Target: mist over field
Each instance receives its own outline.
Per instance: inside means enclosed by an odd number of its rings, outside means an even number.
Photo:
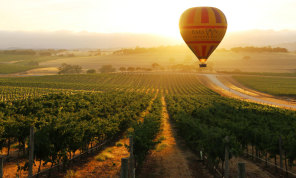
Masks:
[[[164,37],[159,35],[145,34],[121,33],[106,33],[80,32],[63,31],[49,32],[33,32],[15,31],[11,32],[7,31],[0,31],[0,48],[3,49],[13,49],[17,48],[34,49],[44,49],[48,48],[57,49],[89,48],[126,48],[139,46],[143,47],[147,47],[163,45],[172,45],[179,44],[182,42],[168,37]]]
[[[167,36],[149,34],[121,33],[97,33],[84,31],[80,32],[62,31],[49,32],[41,31],[33,31],[29,32],[25,31],[0,31],[0,49],[48,49],[46,48],[61,49],[86,48],[99,48],[103,49],[126,48],[132,48],[138,46],[143,47],[147,47],[184,44],[184,43],[180,35],[179,38],[174,38]],[[269,30],[246,30],[248,31],[230,32],[227,33],[219,47],[222,48],[230,48],[240,46],[263,46],[282,47],[286,48],[290,51],[296,51],[296,30],[283,30],[279,31]]]

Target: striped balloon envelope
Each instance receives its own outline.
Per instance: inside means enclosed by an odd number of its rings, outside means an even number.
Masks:
[[[206,62],[208,58],[218,46],[223,38],[226,32],[227,26],[227,21],[225,16],[222,11],[217,8],[213,7],[195,7],[186,10],[181,16],[179,23],[180,32],[182,37],[188,46],[197,57],[201,63],[199,67],[206,67]]]

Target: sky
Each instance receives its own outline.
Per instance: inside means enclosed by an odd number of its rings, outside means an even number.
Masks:
[[[209,6],[216,7],[223,11],[227,18],[228,22],[228,31],[243,31],[253,29],[292,30],[296,30],[296,13],[294,13],[296,6],[296,0],[197,0],[0,0],[0,31],[70,31],[79,32],[84,31],[102,33],[120,33],[124,32],[133,33],[144,33],[161,35],[179,38],[180,37],[178,24],[180,16],[187,8],[201,6]]]

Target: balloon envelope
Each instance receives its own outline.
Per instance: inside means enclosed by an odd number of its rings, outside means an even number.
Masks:
[[[180,32],[182,37],[188,46],[197,57],[202,64],[201,66],[206,66],[206,62],[208,58],[213,52],[217,47],[223,38],[226,32],[227,26],[227,21],[225,16],[222,11],[214,7],[195,7],[186,10],[181,16],[179,23]]]

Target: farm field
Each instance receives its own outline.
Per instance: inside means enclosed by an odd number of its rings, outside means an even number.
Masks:
[[[193,64],[197,62],[196,57],[189,51],[185,50],[182,52],[175,52],[173,51],[169,53],[145,53],[141,54],[121,55],[114,55],[83,57],[70,58],[66,59],[61,59],[53,60],[41,63],[40,65],[46,67],[57,67],[64,63],[81,65],[83,68],[88,69],[90,68],[99,69],[102,65],[115,64],[114,67],[118,68],[124,66],[122,67],[127,67],[131,66],[136,67],[151,67],[151,64],[155,62],[163,66],[168,67],[175,64]],[[209,60],[209,67],[211,67],[217,71],[230,71],[239,70],[245,72],[278,72],[276,73],[285,72],[295,72],[295,68],[292,67],[296,65],[295,54],[293,53],[281,54],[265,53],[223,52],[218,51],[214,53]],[[242,59],[246,56],[250,56],[249,60]],[[172,57],[175,61],[173,63],[169,61]]]
[[[102,53],[102,55],[94,55],[94,53],[90,51],[80,51],[78,50],[52,54],[52,56],[42,56],[37,54],[33,55],[13,54],[8,54],[0,51],[0,74],[6,74],[21,73],[25,74],[30,73],[31,69],[35,75],[38,75],[34,69],[42,68],[55,69],[47,72],[50,75],[57,73],[57,68],[61,66],[61,64],[66,63],[72,65],[78,65],[82,67],[83,71],[90,69],[99,69],[104,65],[108,65],[112,64],[115,68],[119,69],[121,67],[134,67],[151,68],[153,63],[157,63],[161,66],[161,70],[172,70],[171,67],[175,65],[194,65],[195,67],[198,61],[191,51],[184,46],[169,46],[167,47],[158,47],[156,51],[148,52],[143,48],[144,51],[136,53],[126,54],[113,54],[116,50],[111,50],[107,53]],[[295,61],[296,54],[291,52],[287,53],[276,53],[264,52],[260,53],[252,52],[234,52],[221,49],[214,52],[208,62],[209,71],[239,72],[276,73],[295,73],[296,59]],[[46,74],[46,70],[42,72]],[[74,56],[69,57],[70,54]]]
[[[157,63],[166,68],[169,68],[171,65],[182,64],[190,65],[195,63],[198,61],[189,49],[184,48],[184,50],[180,51],[142,53],[138,54],[120,55],[89,56],[70,58],[52,60],[40,63],[41,66],[46,67],[59,67],[63,63],[81,65],[85,69],[99,69],[103,65],[113,64],[113,66],[117,68],[122,67],[151,67],[151,64]],[[213,53],[208,61],[208,67],[211,68],[215,71],[231,71],[254,72],[263,72],[286,73],[293,73],[296,69],[292,66],[296,66],[296,53],[254,53],[240,52],[222,51],[218,51]],[[250,59],[246,60],[243,58],[247,55]]]
[[[8,63],[13,64],[18,63],[20,64],[25,63],[31,61],[43,62],[48,60],[52,60],[58,58],[55,56],[45,56],[31,55],[13,54],[6,54],[0,53],[0,63]]]
[[[36,64],[42,62],[49,60],[53,60],[59,58],[56,56],[44,56],[30,55],[10,54],[6,54],[0,53],[0,74],[10,74],[19,72],[23,72],[29,70],[40,67]]]
[[[279,108],[242,101],[221,96],[200,83],[200,77],[194,74],[170,73],[115,73],[111,74],[54,75],[53,76],[0,78],[0,98],[2,98],[0,105],[1,120],[0,131],[2,154],[7,155],[11,144],[16,144],[14,151],[25,155],[29,134],[29,129],[32,124],[35,128],[35,160],[34,173],[65,161],[96,145],[114,138],[122,139],[121,134],[132,128],[130,132],[135,138],[135,152],[137,162],[142,162],[149,150],[153,148],[155,144],[154,139],[160,130],[161,122],[161,108],[165,105],[161,101],[161,97],[165,100],[169,118],[176,127],[176,131],[191,149],[198,154],[201,150],[207,159],[207,165],[211,170],[214,166],[223,172],[221,165],[224,159],[225,137],[229,136],[230,153],[234,156],[242,156],[246,152],[266,160],[275,162],[279,164],[278,156],[279,152],[278,138],[281,137],[283,141],[285,168],[290,171],[295,171],[293,164],[295,158],[296,136],[294,130],[296,126],[296,112]],[[27,176],[27,170],[17,171],[17,161],[4,163],[4,174],[8,176],[19,174]],[[255,176],[254,170],[247,169],[248,176]],[[86,170],[80,170],[77,174],[88,175]],[[236,176],[235,168],[231,170],[231,175]],[[24,167],[26,160],[22,160],[19,164]],[[141,113],[148,111],[144,117]],[[100,171],[96,171],[98,177]],[[12,128],[17,131],[11,132]],[[267,174],[262,173],[261,177]]]
[[[289,97],[296,98],[296,78],[294,77],[273,76],[260,76],[262,77],[254,76],[233,76],[234,79],[246,86],[250,88],[255,90],[264,92],[272,95]]]

